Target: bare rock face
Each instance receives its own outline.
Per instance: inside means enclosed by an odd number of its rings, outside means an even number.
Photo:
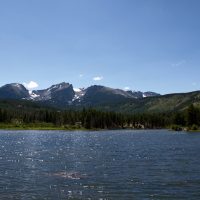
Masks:
[[[7,84],[1,87],[0,88],[0,99],[22,99],[27,98],[29,97],[29,93],[27,89],[21,84],[17,83],[13,83],[11,84]]]
[[[42,90],[36,90],[32,91],[31,98],[36,101],[48,101],[53,104],[61,104],[59,105],[65,104],[69,104],[72,100],[75,94],[74,89],[73,91],[73,87],[71,84],[63,82],[59,84],[53,85],[49,88]]]
[[[99,85],[94,85],[89,87],[84,90],[84,95],[83,95],[78,99],[79,100],[74,102],[75,104],[78,103],[84,105],[90,105],[105,104],[121,102],[133,99],[140,99],[146,97],[154,96],[158,96],[159,94],[151,92],[147,92],[145,93],[138,91],[127,91],[120,89],[114,89],[112,88]]]
[[[5,86],[0,87],[0,99],[19,99],[17,100],[24,99],[44,103],[52,106],[64,108],[69,105],[76,106],[90,106],[103,105],[117,103],[122,102],[126,102],[132,99],[141,99],[145,97],[158,96],[159,94],[152,92],[145,92],[145,93],[138,91],[127,91],[120,89],[115,89],[99,85],[94,85],[89,87],[85,89],[73,88],[72,84],[67,83],[63,82],[58,84],[54,85],[46,89],[29,91],[21,84],[15,83],[9,84],[3,85]]]

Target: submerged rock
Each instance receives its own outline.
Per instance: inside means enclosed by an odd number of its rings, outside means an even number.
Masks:
[[[58,172],[50,174],[52,176],[63,178],[70,179],[80,179],[86,177],[85,175],[81,174],[78,172],[72,172],[60,171],[62,172]]]

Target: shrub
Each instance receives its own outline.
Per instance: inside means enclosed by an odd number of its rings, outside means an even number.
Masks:
[[[177,131],[182,131],[182,127],[178,125],[172,125],[171,128],[172,130]]]
[[[199,127],[195,124],[193,124],[191,128],[191,130],[198,130]]]

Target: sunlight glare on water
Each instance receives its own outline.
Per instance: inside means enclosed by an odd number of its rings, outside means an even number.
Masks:
[[[197,199],[200,195],[200,162],[199,158],[200,146],[200,133],[183,133],[171,132],[163,130],[127,131],[122,130],[120,131],[103,131],[95,132],[79,131],[75,132],[53,131],[0,131],[0,199],[5,199],[9,200],[14,199],[46,199],[50,200],[61,199],[114,199],[193,199]]]

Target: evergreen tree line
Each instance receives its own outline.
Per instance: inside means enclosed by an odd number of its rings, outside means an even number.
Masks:
[[[183,127],[188,127],[190,129],[194,129],[194,130],[199,128],[200,126],[200,109],[199,107],[195,107],[193,104],[189,106],[188,109],[182,112],[175,113],[173,121],[173,124]]]
[[[165,128],[171,125],[175,124],[181,126],[200,126],[200,109],[191,105],[188,109],[182,112],[172,113],[150,113],[130,114],[126,114],[110,112],[105,112],[93,109],[84,109],[80,111],[69,110],[65,111],[58,111],[45,109],[33,110],[26,110],[20,109],[16,110],[4,109],[0,109],[0,123],[15,124],[22,124],[45,123],[50,123],[56,126],[69,126],[67,125],[83,127],[87,129],[102,129],[125,128]]]

